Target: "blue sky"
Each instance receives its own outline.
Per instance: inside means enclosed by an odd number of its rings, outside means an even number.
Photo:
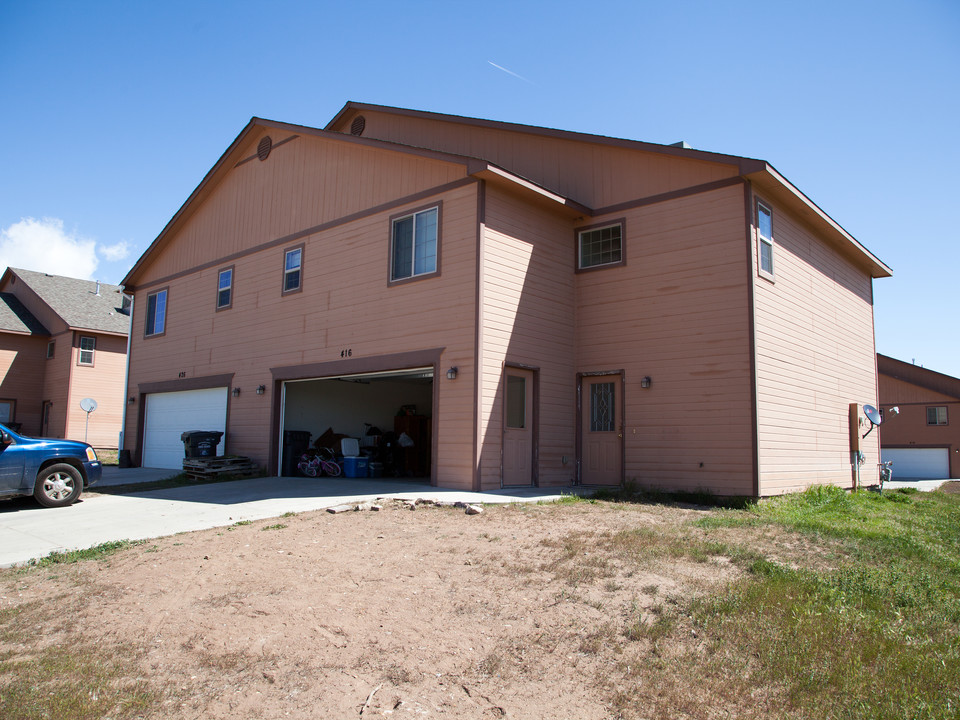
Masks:
[[[698,149],[766,159],[896,272],[893,278],[875,281],[877,347],[880,352],[960,377],[955,277],[960,261],[957,226],[960,107],[960,4],[957,0],[753,2],[521,2],[193,2],[61,2],[0,0],[0,268],[12,265],[118,283],[252,116],[322,127],[349,99],[664,143],[684,140]]]

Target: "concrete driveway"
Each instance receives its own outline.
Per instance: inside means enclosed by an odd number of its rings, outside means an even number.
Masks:
[[[119,471],[115,468],[105,468],[105,479],[71,507],[53,509],[42,508],[31,498],[20,498],[0,503],[0,567],[22,564],[57,551],[84,549],[109,541],[139,540],[228,525],[241,521],[276,517],[288,512],[302,512],[383,497],[409,499],[418,497],[475,503],[501,503],[551,501],[570,493],[571,489],[518,488],[494,493],[475,493],[446,490],[421,483],[399,481],[316,478],[259,478],[131,493],[122,495],[97,494],[95,490],[106,486],[151,481],[171,476],[171,472],[138,468]]]

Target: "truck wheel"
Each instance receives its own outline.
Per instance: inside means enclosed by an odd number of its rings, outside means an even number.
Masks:
[[[70,464],[61,463],[48,466],[38,474],[33,495],[37,502],[46,507],[59,507],[69,505],[78,499],[81,493],[83,483],[82,478],[78,470]]]

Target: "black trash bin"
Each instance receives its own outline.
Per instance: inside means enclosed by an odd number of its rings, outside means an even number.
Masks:
[[[298,430],[286,430],[284,433],[283,449],[281,457],[281,475],[286,477],[298,475],[297,468],[301,456],[306,452],[309,447],[311,432]]]
[[[181,439],[184,444],[185,458],[208,458],[217,456],[217,448],[224,433],[220,431],[188,431],[181,434]]]

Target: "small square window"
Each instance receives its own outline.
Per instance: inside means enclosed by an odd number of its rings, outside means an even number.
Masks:
[[[79,349],[78,364],[92,366],[94,363],[94,356],[96,341],[95,337],[81,336],[80,341]]]
[[[0,423],[9,424],[14,422],[16,400],[0,400]]]
[[[578,269],[586,269],[610,265],[623,264],[623,222],[597,227],[589,228],[578,231]]]
[[[301,275],[302,265],[303,246],[285,250],[284,262],[283,289],[283,294],[294,292],[301,289],[302,279]]]
[[[399,280],[436,273],[438,265],[439,231],[439,206],[392,219],[391,256],[391,281]]]
[[[50,340],[47,345],[46,354],[46,359],[53,359],[55,356],[55,350],[56,340]]]
[[[758,201],[757,204],[757,230],[759,242],[759,269],[761,273],[772,277],[774,273],[773,250],[772,215],[772,210],[763,203]]]
[[[225,309],[232,306],[233,267],[219,271],[218,275],[217,310]]]
[[[167,298],[167,288],[147,296],[147,306],[145,326],[145,337],[165,334],[165,321]]]
[[[938,425],[943,426],[948,425],[947,406],[939,406],[935,407],[926,407],[927,417],[927,425]]]

